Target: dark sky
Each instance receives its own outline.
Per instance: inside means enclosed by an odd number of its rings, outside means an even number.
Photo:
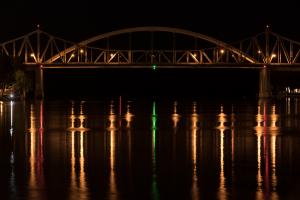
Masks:
[[[266,24],[270,24],[273,31],[294,39],[300,41],[300,9],[295,2],[286,0],[275,0],[271,1],[267,0],[238,1],[196,0],[142,0],[138,1],[124,0],[108,0],[104,1],[100,0],[75,0],[71,1],[67,0],[7,0],[0,3],[0,41],[4,41],[26,33],[36,29],[36,24],[40,24],[42,30],[61,37],[71,40],[79,41],[95,35],[114,30],[128,27],[153,25],[177,27],[209,35],[225,41],[234,41],[263,31]]]

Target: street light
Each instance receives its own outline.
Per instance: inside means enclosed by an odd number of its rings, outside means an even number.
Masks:
[[[273,53],[271,56],[270,61],[271,62],[273,58],[275,58],[277,55]]]
[[[69,63],[71,59],[75,57],[75,55],[76,54],[72,53],[67,62],[68,63]]]
[[[36,63],[37,61],[37,60],[34,53],[31,53],[30,56],[31,57],[33,58]]]
[[[82,56],[84,52],[84,50],[82,48],[79,50],[80,54],[80,61],[82,61]]]

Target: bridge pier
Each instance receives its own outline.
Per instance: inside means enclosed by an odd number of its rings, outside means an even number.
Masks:
[[[38,65],[35,69],[35,98],[38,99],[43,99],[44,97],[44,91],[43,76],[43,72],[42,65]]]
[[[270,76],[270,72],[265,65],[260,71],[259,84],[259,98],[267,98],[271,97],[271,87]]]

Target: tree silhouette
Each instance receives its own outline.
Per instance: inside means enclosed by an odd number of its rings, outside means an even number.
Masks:
[[[13,58],[5,55],[1,55],[0,58],[0,88],[1,92],[0,97],[3,97],[5,89],[11,87],[17,95],[21,97],[21,98],[25,98],[26,97],[26,93],[30,91],[32,87],[32,82],[26,72],[21,60],[17,57]]]
[[[11,58],[5,55],[1,55],[0,58],[0,83],[1,97],[3,96],[5,89],[6,89],[14,83],[14,71],[15,71],[11,63]]]

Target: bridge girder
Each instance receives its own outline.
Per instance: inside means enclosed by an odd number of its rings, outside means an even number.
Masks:
[[[155,64],[167,66],[175,65],[190,66],[195,65],[199,66],[202,65],[235,64],[239,66],[249,64],[258,64],[271,66],[275,64],[283,65],[298,66],[300,62],[300,43],[267,30],[262,33],[235,43],[229,44],[209,36],[187,30],[177,28],[153,26],[147,26],[145,27],[137,27],[118,30],[98,35],[77,43],[71,42],[51,35],[38,29],[23,36],[0,44],[0,52],[8,56],[16,57],[20,57],[25,64],[34,64],[49,65],[53,64],[64,65],[99,65],[103,66],[116,65],[122,65],[126,66],[133,65],[137,66],[142,65],[150,65]],[[135,33],[137,32],[163,32],[183,35],[210,43],[215,46],[208,48],[193,48],[185,50],[175,49],[171,50],[157,49],[136,50],[132,49],[125,50],[117,49],[109,49],[92,46],[88,46],[95,42],[119,35]]]
[[[224,54],[225,50],[231,52],[239,57],[244,59],[251,63],[256,63],[257,61],[250,56],[242,52],[238,49],[212,37],[208,36],[198,33],[182,29],[176,28],[167,27],[151,26],[144,27],[140,27],[128,28],[114,31],[98,35],[83,41],[77,44],[66,49],[60,53],[45,61],[45,63],[51,63],[55,61],[60,58],[61,54],[65,55],[76,50],[79,47],[85,47],[89,44],[100,40],[114,36],[128,33],[143,32],[166,32],[185,35],[191,37],[204,40],[216,45],[217,47],[222,49],[220,54]],[[199,56],[204,56],[208,62],[219,61],[220,57],[212,59],[210,59],[208,55],[201,49],[192,49],[194,50],[184,51],[180,50],[174,52],[180,54],[188,60],[190,56],[193,61],[197,64],[202,61],[196,59],[197,51],[199,52]],[[106,54],[110,54],[115,52],[118,54],[118,50],[112,50],[108,51],[104,49],[101,51],[102,55]],[[162,50],[155,52],[157,54],[162,53],[162,55],[170,60],[166,55],[167,50]],[[180,62],[176,62],[176,56],[172,54],[173,60],[173,64],[177,64]],[[138,51],[127,50],[127,54],[134,53]],[[142,53],[146,54],[150,52],[146,50]],[[103,61],[108,63],[112,59],[108,58],[108,62],[105,60]],[[188,61],[183,64],[191,63]],[[190,53],[195,51],[196,53]],[[102,56],[100,54],[98,57]],[[124,53],[123,56],[125,58]]]

